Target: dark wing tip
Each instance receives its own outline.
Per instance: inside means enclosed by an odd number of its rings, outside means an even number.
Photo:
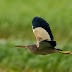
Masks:
[[[33,29],[39,27],[43,27],[47,25],[48,27],[49,25],[43,18],[39,17],[36,16],[36,18],[35,16],[32,22]]]
[[[49,25],[43,18],[39,17],[35,16],[37,17],[34,17],[33,21],[32,19],[32,23],[33,29],[34,29],[38,27],[41,27],[47,31],[50,36],[51,40],[55,39],[54,38],[52,34],[52,32],[49,26]]]
[[[46,42],[50,43],[50,46],[51,44],[54,48],[56,45],[56,41],[51,41],[43,40]]]

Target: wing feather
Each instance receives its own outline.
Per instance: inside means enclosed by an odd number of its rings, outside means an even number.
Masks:
[[[40,17],[34,17],[33,21],[32,22],[33,31],[36,37],[37,41],[48,40],[48,41],[52,41],[54,38],[52,34],[52,32],[50,28],[48,23],[43,19]]]
[[[56,49],[54,48],[56,45],[56,41],[50,41],[44,40],[40,42],[39,43],[39,49],[45,49],[48,48],[46,49],[51,48]]]
[[[51,39],[49,35],[46,31],[46,30],[40,27],[36,28],[35,27],[34,31],[33,31],[36,37],[37,41],[41,41],[46,40],[51,41]]]

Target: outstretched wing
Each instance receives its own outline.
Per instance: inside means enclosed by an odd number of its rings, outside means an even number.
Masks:
[[[48,23],[43,19],[40,17],[34,17],[33,21],[32,22],[33,31],[36,37],[37,41],[39,41],[39,42],[44,40],[53,41],[54,39],[53,34],[52,36],[52,32],[50,28]]]

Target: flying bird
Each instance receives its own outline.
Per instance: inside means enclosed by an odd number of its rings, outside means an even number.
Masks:
[[[51,30],[49,25],[43,18],[39,17],[34,17],[32,21],[32,28],[35,35],[36,36],[37,44],[33,44],[21,46],[14,46],[17,47],[27,48],[30,53],[35,54],[41,55],[45,55],[53,53],[58,53],[56,52],[67,54],[72,54],[70,51],[64,51],[60,49],[56,48],[56,41],[54,41],[54,38]]]

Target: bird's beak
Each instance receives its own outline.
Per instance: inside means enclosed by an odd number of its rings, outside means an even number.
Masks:
[[[27,48],[27,46],[14,46],[16,47]]]

